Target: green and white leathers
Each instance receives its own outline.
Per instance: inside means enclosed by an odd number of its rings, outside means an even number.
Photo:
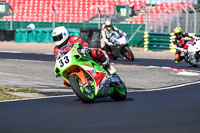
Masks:
[[[62,47],[56,61],[54,71],[56,76],[60,76],[70,84],[75,94],[84,102],[92,102],[98,97],[105,97],[109,96],[113,99],[119,101],[121,101],[125,99],[127,94],[126,88],[123,82],[117,74],[111,76],[111,75],[91,58],[89,54],[80,54],[78,48],[79,50],[79,44],[73,44],[72,46],[68,46],[66,45]]]

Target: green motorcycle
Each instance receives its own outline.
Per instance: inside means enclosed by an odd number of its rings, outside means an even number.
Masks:
[[[63,46],[60,50],[60,52],[56,60],[54,71],[56,76],[61,76],[65,81],[69,83],[74,92],[81,101],[89,103],[92,102],[97,98],[100,97],[105,97],[109,96],[114,100],[118,101],[122,101],[126,98],[127,94],[127,92],[126,87],[124,83],[117,74],[112,75],[92,59],[89,54],[81,54],[79,51],[79,44],[74,44],[70,46],[68,45]]]

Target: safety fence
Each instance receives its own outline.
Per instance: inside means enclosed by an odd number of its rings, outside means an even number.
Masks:
[[[150,50],[151,51],[164,51],[166,50],[175,51],[174,44],[173,45],[173,40],[175,36],[174,37],[174,33],[153,33],[145,32],[144,35],[144,50],[146,51]],[[194,35],[200,38],[200,34],[189,33]]]
[[[13,21],[13,28],[16,32],[16,36],[15,38],[16,42],[22,42],[22,41],[26,43],[29,42],[36,42],[41,43],[39,42],[46,43],[51,43],[52,41],[53,40],[49,37],[52,31],[53,27],[53,23],[51,22],[25,22]],[[68,29],[80,30],[79,31],[79,33],[81,28],[98,28],[98,23],[65,23],[59,22],[55,24],[56,28],[58,26],[64,26]],[[140,25],[141,24],[124,24],[114,23],[113,25],[117,27],[123,31],[127,33],[128,38],[130,38],[135,32]],[[132,46],[139,46],[143,47],[144,45],[143,39],[145,27],[145,25],[142,25],[141,29],[140,27],[140,32],[137,32],[135,36],[130,41],[129,45]],[[0,22],[0,29],[3,30],[9,30],[9,27],[10,23],[8,22],[2,22],[4,21]],[[30,24],[32,23],[34,24],[36,28],[35,31],[30,31],[26,28]],[[44,39],[45,40],[40,41],[41,35]],[[48,35],[46,36],[44,38],[44,35]],[[40,38],[37,38],[38,35]],[[47,31],[45,30],[43,29],[47,29]]]
[[[20,43],[26,43],[30,42],[37,43],[53,43],[52,34],[52,28],[38,28],[36,29],[31,30],[23,29],[17,29],[15,32],[15,42]],[[68,29],[69,33],[69,35],[79,35],[80,31],[76,29]]]

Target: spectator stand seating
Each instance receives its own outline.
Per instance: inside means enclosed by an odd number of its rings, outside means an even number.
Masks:
[[[94,16],[98,14],[97,8],[95,7],[100,7],[102,16],[103,15],[108,15],[113,14],[115,13],[116,5],[129,5],[133,3],[134,3],[134,10],[139,10],[146,5],[145,0],[3,0],[6,2],[10,4],[14,11],[13,21],[24,21],[49,22],[53,22],[53,18],[54,18],[52,7],[54,6],[54,7],[56,11],[56,22],[82,22],[87,21]],[[12,16],[5,17],[5,21],[10,21],[11,17]],[[144,15],[143,15],[139,17],[144,20]]]
[[[183,8],[182,10],[181,5],[187,9],[188,9],[189,5],[193,6],[193,2],[191,1],[187,1],[183,2],[184,1],[180,2],[164,2],[160,4],[158,4],[150,9],[148,9],[150,23],[151,21],[152,25],[155,19],[154,16],[154,12],[156,12],[157,20],[158,27],[161,23],[160,22],[161,17],[161,13],[159,9],[161,9],[161,11],[165,14],[164,17],[165,15],[164,22],[167,23],[168,21],[168,17],[166,16],[170,13],[166,10],[168,9],[171,12],[172,16],[172,17],[177,15],[177,14],[173,7],[174,5],[177,8],[180,14],[183,13]],[[141,24],[145,22],[146,18],[146,14],[144,11],[138,15],[133,19],[128,22],[128,23],[135,24]]]

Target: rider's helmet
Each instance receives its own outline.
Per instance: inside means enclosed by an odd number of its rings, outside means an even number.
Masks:
[[[174,29],[174,33],[178,40],[180,40],[182,37],[183,36],[181,27],[177,27]]]
[[[52,37],[54,41],[56,46],[60,46],[62,44],[69,38],[69,34],[67,29],[63,26],[58,26],[60,27],[56,27],[53,31],[52,33]]]
[[[112,25],[111,21],[107,20],[106,22],[105,20],[105,27],[108,31],[112,30]]]

